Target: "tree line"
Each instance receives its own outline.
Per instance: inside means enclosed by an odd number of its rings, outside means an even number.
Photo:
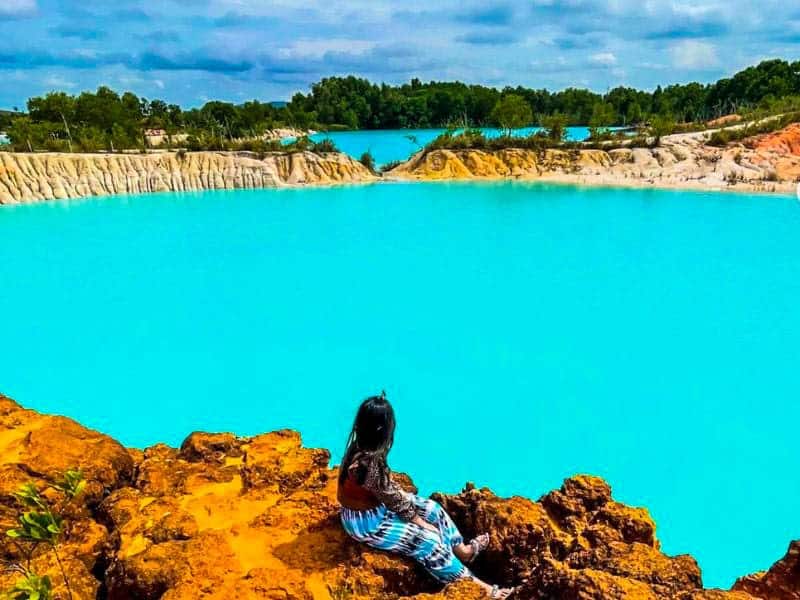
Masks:
[[[659,86],[652,92],[620,86],[601,94],[585,89],[571,88],[556,92],[519,86],[500,89],[457,82],[422,82],[417,79],[399,86],[379,85],[357,77],[330,77],[312,85],[310,93],[295,95],[287,107],[307,120],[328,126],[365,129],[464,126],[502,126],[502,113],[494,109],[509,96],[520,99],[529,109],[529,125],[542,125],[551,115],[562,115],[568,125],[636,125],[649,120],[656,115],[669,116],[679,123],[704,121],[745,109],[766,108],[776,100],[800,93],[800,63],[776,59],[766,61],[711,84],[694,83]],[[528,113],[523,107],[517,110],[526,117]]]
[[[168,145],[172,136],[183,134],[179,145],[193,149],[228,149],[238,140],[256,140],[268,129],[285,126],[325,130],[497,126],[510,129],[528,125],[553,126],[588,125],[596,129],[611,126],[636,126],[656,122],[693,123],[735,112],[759,110],[776,112],[784,106],[800,104],[800,63],[776,59],[763,62],[712,84],[695,83],[671,85],[648,91],[619,86],[602,95],[586,89],[570,88],[556,92],[519,86],[500,89],[457,82],[421,82],[418,78],[401,85],[376,84],[354,76],[325,78],[311,86],[309,93],[295,93],[290,102],[281,105],[255,100],[238,104],[212,100],[201,107],[188,109],[157,99],[148,100],[131,92],[119,93],[107,87],[75,95],[57,91],[28,99],[25,113],[0,112],[0,127],[6,131],[15,150],[52,150],[111,151],[146,147],[147,129],[164,129]]]

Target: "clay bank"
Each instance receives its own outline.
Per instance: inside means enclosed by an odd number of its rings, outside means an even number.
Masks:
[[[334,152],[317,154],[312,152],[268,153],[264,156],[246,152],[180,152],[145,154],[0,153],[0,204],[34,203],[48,200],[67,199],[118,194],[138,194],[148,192],[173,192],[224,189],[270,188],[297,185],[323,185],[370,182],[377,179],[364,165],[344,154]]]
[[[191,433],[178,449],[161,444],[142,450],[125,448],[116,441],[64,417],[38,414],[0,395],[0,526],[11,528],[20,509],[14,492],[30,481],[42,490],[69,469],[80,468],[88,485],[67,518],[60,547],[61,560],[75,599],[146,600],[210,599],[351,600],[408,597],[420,600],[481,598],[481,592],[474,583],[463,581],[441,590],[418,566],[404,559],[366,549],[347,539],[337,519],[336,469],[330,467],[328,450],[303,448],[299,434],[283,430],[244,439],[228,433]],[[478,574],[497,583],[521,586],[514,598],[736,600],[797,600],[800,596],[800,541],[792,542],[786,555],[766,572],[741,577],[730,591],[703,589],[701,572],[692,556],[668,556],[661,552],[654,523],[647,510],[615,502],[608,484],[596,476],[578,475],[565,480],[563,486],[534,501],[522,497],[502,498],[469,484],[457,495],[434,494],[466,534],[493,531],[492,542],[473,567]],[[53,553],[44,548],[31,557],[31,570],[51,576],[57,598],[68,597]],[[3,535],[0,556],[9,563],[22,561],[18,544]],[[10,587],[20,574],[6,571],[0,575],[0,590]],[[413,482],[403,477],[404,485],[413,489]]]
[[[782,131],[722,147],[711,146],[706,143],[707,134],[679,134],[663,137],[658,147],[620,147],[604,149],[560,149],[532,150],[513,148],[490,151],[470,149],[423,151],[386,173],[389,178],[401,180],[502,179],[507,178],[549,181],[586,185],[788,193],[794,190],[800,175],[800,125],[791,125]]]
[[[779,131],[720,147],[707,144],[708,132],[664,136],[657,147],[622,147],[531,150],[515,148],[490,151],[474,149],[441,149],[421,151],[380,177],[351,156],[338,152],[271,152],[261,155],[250,152],[160,152],[145,154],[0,153],[0,205],[108,195],[206,190],[269,188],[299,185],[324,185],[399,180],[513,179],[564,182],[570,184],[783,193],[793,193],[800,177],[800,124],[793,124]]]

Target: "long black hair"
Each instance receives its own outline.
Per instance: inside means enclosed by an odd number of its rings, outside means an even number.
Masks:
[[[349,436],[340,468],[339,481],[344,482],[355,457],[359,453],[368,453],[378,460],[384,470],[388,475],[387,455],[393,444],[394,439],[395,419],[393,408],[386,398],[385,391],[378,396],[371,396],[362,402],[357,412],[352,429]],[[363,473],[358,476],[363,480]]]

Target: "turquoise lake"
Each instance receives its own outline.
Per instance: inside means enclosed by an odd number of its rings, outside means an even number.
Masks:
[[[69,415],[130,445],[179,444],[191,430],[229,430],[245,435],[287,427],[301,430],[308,445],[331,448],[337,461],[359,400],[384,388],[397,409],[398,428],[391,466],[411,474],[423,492],[456,491],[468,480],[501,493],[538,497],[574,473],[588,472],[606,477],[619,500],[651,509],[666,553],[691,553],[700,561],[706,585],[729,587],[737,576],[769,567],[800,534],[800,454],[797,450],[797,425],[800,420],[800,204],[792,197],[585,188],[506,182],[488,183],[386,184],[329,188],[165,194],[0,208],[0,329],[2,336],[0,390],[32,408]]]
[[[447,130],[442,128],[432,129],[361,130],[334,132],[320,132],[310,137],[316,142],[329,137],[340,150],[357,159],[365,152],[370,152],[378,166],[394,161],[404,161]],[[573,141],[580,141],[588,138],[589,132],[587,127],[568,127],[566,138]],[[527,136],[540,130],[540,128],[530,127],[512,131],[514,135]],[[480,128],[488,138],[501,136],[501,130],[494,128]]]

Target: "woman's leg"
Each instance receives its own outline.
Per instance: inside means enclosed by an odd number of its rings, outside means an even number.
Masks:
[[[420,562],[436,579],[445,584],[463,578],[470,578],[481,586],[491,597],[494,593],[492,586],[475,577],[456,555],[452,546],[444,541],[444,537],[432,531],[401,519],[394,513],[383,508],[361,512],[342,509],[342,522],[346,531],[351,537],[374,548],[408,556]],[[446,512],[436,502],[434,507],[426,504],[430,511],[425,510],[426,520],[435,525],[445,520],[438,513]],[[497,598],[505,598],[512,590],[497,590]],[[453,524],[452,528],[460,535]]]
[[[472,577],[471,573],[455,555],[452,546],[445,542],[443,537],[434,532],[402,519],[391,511],[387,511],[382,523],[371,535],[362,541],[377,549],[398,553],[413,558],[419,562],[438,580],[443,583],[447,583],[466,577]]]
[[[474,557],[476,550],[472,543],[464,543],[464,538],[449,515],[440,504],[433,500],[424,498],[414,495],[414,502],[420,515],[428,522],[437,527],[443,540],[452,548],[459,559],[466,562],[470,561]],[[479,550],[483,550],[489,543],[489,537],[486,533],[476,538]]]
[[[431,524],[437,527],[443,541],[452,548],[463,544],[463,537],[457,527],[448,514],[440,504],[433,500],[414,495],[414,502],[421,517]]]

